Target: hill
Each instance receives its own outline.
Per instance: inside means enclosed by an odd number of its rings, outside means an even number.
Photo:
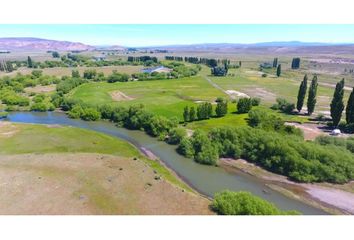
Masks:
[[[46,51],[50,50],[65,51],[81,51],[90,50],[94,49],[94,47],[81,43],[77,42],[63,41],[52,40],[36,38],[19,38],[0,38],[0,50],[21,51]]]

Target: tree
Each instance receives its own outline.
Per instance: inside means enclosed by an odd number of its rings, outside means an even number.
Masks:
[[[293,58],[291,68],[294,69],[299,69],[300,67],[300,58]]]
[[[246,113],[250,111],[252,107],[252,100],[250,98],[244,97],[246,98],[240,98],[237,103],[237,109],[238,113]]]
[[[347,124],[349,124],[354,123],[354,87],[350,95],[347,103],[346,112],[346,120]]]
[[[80,74],[78,70],[72,70],[72,77],[75,78],[80,78]]]
[[[227,114],[227,101],[223,99],[217,99],[220,101],[217,101],[217,105],[215,111],[217,117],[221,117]]]
[[[184,121],[185,123],[189,121],[190,119],[190,114],[188,106],[187,105],[184,109],[183,115]]]
[[[278,58],[274,58],[273,63],[273,68],[276,68],[278,65]]]
[[[195,121],[196,119],[196,112],[194,107],[193,106],[190,108],[189,115],[189,121]]]
[[[314,111],[316,103],[317,87],[318,87],[317,76],[315,75],[312,80],[311,83],[309,91],[307,103],[308,115],[311,115]]]
[[[243,66],[242,65],[242,62],[240,60],[239,62],[239,67]]]
[[[33,64],[32,60],[30,56],[28,56],[27,63],[28,68],[33,68]]]
[[[58,52],[54,51],[53,53],[52,51],[52,57],[55,58],[60,58],[60,54]]]
[[[277,68],[276,74],[278,78],[279,76],[280,78],[281,72],[281,64],[279,64]]]
[[[344,107],[343,99],[344,93],[344,78],[336,84],[336,87],[334,92],[332,101],[330,105],[330,110],[333,123],[334,126],[338,126],[339,123],[341,119],[342,114]]]
[[[304,78],[300,85],[297,98],[297,103],[296,107],[299,113],[300,112],[301,112],[306,94],[307,90],[307,79],[308,81],[307,73],[304,77]]]

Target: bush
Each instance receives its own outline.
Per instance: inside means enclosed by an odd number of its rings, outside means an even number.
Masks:
[[[283,211],[279,209],[271,203],[256,196],[255,196],[248,192],[240,192],[222,191],[224,192],[216,193],[212,205],[213,210],[220,214],[225,215],[290,215],[288,214],[294,215],[299,213],[295,211]]]
[[[238,113],[248,113],[252,108],[252,100],[250,98],[244,97],[246,98],[240,98],[237,103],[237,109]]]
[[[108,83],[121,82],[127,82],[129,79],[129,75],[120,73],[116,72],[118,71],[113,71],[113,73],[112,74],[108,76],[107,81]]]
[[[36,102],[38,103],[34,103],[31,107],[31,111],[35,111],[44,112],[48,110],[46,109],[48,109],[46,104],[42,102]]]
[[[168,142],[170,144],[178,144],[182,141],[181,140],[187,136],[186,130],[184,128],[178,127],[170,130],[168,134],[169,135]]]
[[[213,145],[208,137],[204,132],[200,130],[196,130],[193,134],[191,140],[192,145],[194,150],[194,155],[193,157],[195,161],[202,164],[211,165],[216,165],[218,160],[218,155],[217,148]]]
[[[261,101],[261,99],[259,98],[251,98],[251,102],[252,106],[259,106]]]
[[[88,107],[89,108],[84,108],[82,113],[81,118],[82,119],[86,121],[94,121],[99,120],[101,116],[99,112],[94,108]]]
[[[189,158],[192,158],[194,155],[194,149],[192,144],[188,137],[184,137],[180,142],[180,143],[177,149],[177,152]]]
[[[289,103],[286,99],[282,98],[277,98],[276,101],[278,102],[271,107],[274,110],[279,110],[283,112],[288,114],[292,114],[295,108],[295,104],[291,103]]]

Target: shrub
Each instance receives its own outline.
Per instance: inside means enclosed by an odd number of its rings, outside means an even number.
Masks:
[[[252,106],[259,106],[261,101],[261,99],[259,98],[251,98],[251,102]]]
[[[216,193],[212,204],[212,208],[218,213],[224,215],[289,215],[300,214],[295,211],[283,211],[279,209],[271,203],[256,196],[255,196],[248,192],[238,192],[224,191],[219,193]]]
[[[178,127],[170,130],[168,134],[169,135],[168,142],[170,144],[178,144],[182,141],[181,140],[187,136],[186,130],[184,128]]]
[[[120,73],[116,72],[118,71],[113,71],[113,73],[112,74],[108,76],[107,81],[107,82],[111,83],[118,82],[127,82],[129,79],[129,75]]]
[[[86,121],[94,121],[99,120],[101,116],[99,112],[94,108],[88,107],[89,108],[84,108],[82,113],[81,118],[82,119]]]
[[[194,149],[192,144],[188,137],[184,137],[180,142],[180,143],[177,149],[177,152],[189,158],[192,158],[194,155]]]
[[[248,113],[252,108],[252,102],[250,98],[244,97],[246,98],[240,98],[237,103],[237,109],[238,113]]]
[[[42,102],[36,102],[38,103],[34,103],[31,107],[31,111],[35,111],[44,112],[48,110],[46,109],[48,109],[46,104]]]

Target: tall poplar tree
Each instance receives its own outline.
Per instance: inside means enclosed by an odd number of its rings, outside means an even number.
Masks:
[[[28,56],[27,63],[28,68],[33,68],[33,64],[32,60],[30,56]]]
[[[277,75],[279,78],[281,74],[281,64],[279,64],[277,68],[276,76]]]
[[[344,78],[336,84],[336,87],[334,92],[332,101],[330,105],[330,110],[333,123],[334,126],[338,126],[339,123],[341,119],[342,114],[344,107],[343,99],[344,93]]]
[[[312,80],[311,83],[309,90],[308,98],[307,103],[308,115],[311,115],[314,111],[316,103],[316,99],[318,83],[317,76],[315,75]]]
[[[346,120],[347,124],[349,124],[354,123],[354,87],[349,97],[346,108]]]
[[[306,95],[307,87],[307,79],[308,81],[307,73],[304,77],[304,78],[300,85],[297,98],[297,103],[296,107],[299,113],[300,111],[301,113],[302,106],[303,108],[304,100]]]

